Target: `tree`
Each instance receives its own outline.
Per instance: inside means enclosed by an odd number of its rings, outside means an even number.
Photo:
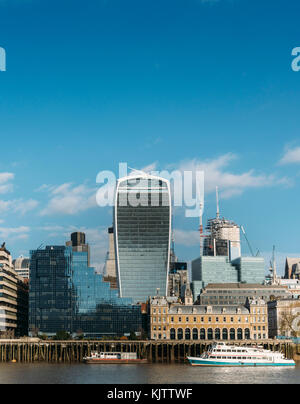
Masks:
[[[299,315],[295,309],[296,306],[294,306],[294,309],[290,307],[285,309],[281,314],[280,322],[279,324],[279,328],[281,335],[289,337],[299,337],[300,335],[299,323],[300,321]],[[298,311],[300,309],[298,306]]]
[[[137,340],[137,337],[135,332],[133,331],[130,332],[129,340]]]
[[[61,330],[57,332],[55,337],[53,338],[56,340],[62,341],[66,340],[70,340],[71,339],[71,335],[67,332],[63,330]]]

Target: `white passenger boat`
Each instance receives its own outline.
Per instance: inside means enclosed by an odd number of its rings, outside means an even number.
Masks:
[[[280,352],[273,352],[269,350],[263,349],[263,347],[256,346],[248,347],[242,347],[224,344],[226,343],[213,343],[206,352],[199,357],[189,357],[187,358],[192,366],[233,366],[295,366],[295,361],[284,358],[286,357]]]
[[[147,363],[147,359],[140,359],[137,357],[137,353],[129,353],[123,352],[125,353],[117,352],[102,352],[92,351],[91,356],[83,358],[84,362],[88,364],[124,364],[130,364]]]

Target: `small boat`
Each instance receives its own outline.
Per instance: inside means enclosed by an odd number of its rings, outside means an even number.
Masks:
[[[146,363],[149,361],[146,359],[140,359],[137,357],[137,353],[115,352],[102,352],[92,351],[90,357],[84,357],[83,359],[85,363],[90,364],[137,364]]]
[[[223,343],[213,343],[206,352],[199,357],[187,357],[188,360],[192,366],[213,366],[222,367],[245,366],[295,366],[295,361],[284,358],[286,357],[280,352],[273,352],[269,350],[263,349],[263,347],[258,346],[246,347],[242,347],[230,345]]]

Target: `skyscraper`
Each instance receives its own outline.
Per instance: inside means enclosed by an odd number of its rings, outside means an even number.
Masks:
[[[118,179],[115,202],[114,219],[116,254],[118,284],[121,297],[130,297],[136,302],[145,302],[149,296],[156,296],[158,288],[160,294],[166,296],[168,287],[168,274],[170,255],[171,233],[171,202],[170,183],[165,179],[142,173]]]

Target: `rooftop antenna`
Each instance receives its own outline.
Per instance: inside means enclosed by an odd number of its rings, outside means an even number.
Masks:
[[[217,214],[216,216],[218,220],[220,217],[219,202],[219,198],[218,187],[216,187],[216,196],[217,210]]]

